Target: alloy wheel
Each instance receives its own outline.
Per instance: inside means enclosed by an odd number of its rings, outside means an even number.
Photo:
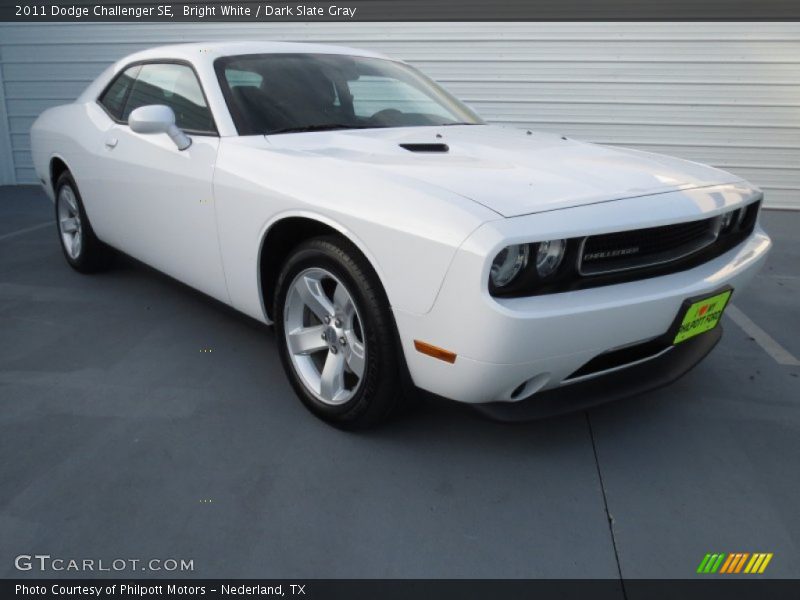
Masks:
[[[303,270],[294,279],[289,287],[284,307],[284,323],[285,341],[293,367],[306,389],[322,403],[335,406],[347,403],[358,390],[364,376],[367,351],[362,320],[352,296],[340,279],[327,270],[315,267]]]
[[[58,208],[57,212],[58,216],[58,225],[62,243],[67,253],[71,259],[77,260],[80,255],[83,244],[83,233],[78,203],[74,192],[69,185],[63,185],[59,191],[57,200]]]

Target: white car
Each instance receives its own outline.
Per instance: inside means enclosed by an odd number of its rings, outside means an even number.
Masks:
[[[663,385],[686,372],[706,355],[721,336],[718,322],[732,291],[741,289],[763,263],[772,242],[757,223],[762,192],[737,176],[700,164],[649,153],[585,143],[559,136],[485,124],[473,111],[409,65],[368,51],[318,45],[248,42],[176,45],[143,51],[120,60],[98,77],[74,103],[46,110],[34,124],[30,135],[36,172],[53,202],[66,261],[81,273],[106,267],[110,248],[126,253],[262,322],[273,323],[285,371],[302,402],[316,415],[343,428],[365,427],[385,419],[419,389],[476,406],[500,418],[561,411]]]

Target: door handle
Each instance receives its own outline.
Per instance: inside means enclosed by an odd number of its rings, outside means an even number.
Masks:
[[[116,138],[109,138],[105,140],[105,145],[108,149],[112,149],[116,147],[118,143],[118,139]]]

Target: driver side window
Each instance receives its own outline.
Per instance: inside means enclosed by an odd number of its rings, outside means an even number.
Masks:
[[[127,123],[132,111],[142,106],[159,104],[169,106],[174,111],[177,126],[189,133],[203,135],[217,135],[216,127],[199,82],[192,68],[184,64],[162,63],[150,63],[129,67],[117,76],[97,100],[110,116],[119,123]]]
[[[137,108],[148,105],[161,104],[168,106],[174,111],[178,127],[190,133],[215,133],[213,118],[205,100],[200,84],[193,70],[188,65],[167,63],[161,64],[152,63],[142,65],[137,77],[131,88],[122,116],[122,121],[127,121],[131,112]]]

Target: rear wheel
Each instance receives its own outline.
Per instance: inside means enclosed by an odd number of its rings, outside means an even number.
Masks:
[[[402,358],[397,346],[393,318],[379,281],[366,260],[351,245],[336,237],[324,237],[311,240],[298,247],[287,260],[278,279],[274,310],[277,337],[283,366],[297,394],[309,410],[321,418],[339,427],[351,429],[373,426],[389,417],[401,405],[403,394],[399,372]]]
[[[111,256],[110,249],[97,239],[88,220],[77,185],[69,172],[64,172],[59,177],[56,184],[55,212],[61,246],[65,257],[70,266],[79,272],[88,273],[99,271],[107,267]]]

